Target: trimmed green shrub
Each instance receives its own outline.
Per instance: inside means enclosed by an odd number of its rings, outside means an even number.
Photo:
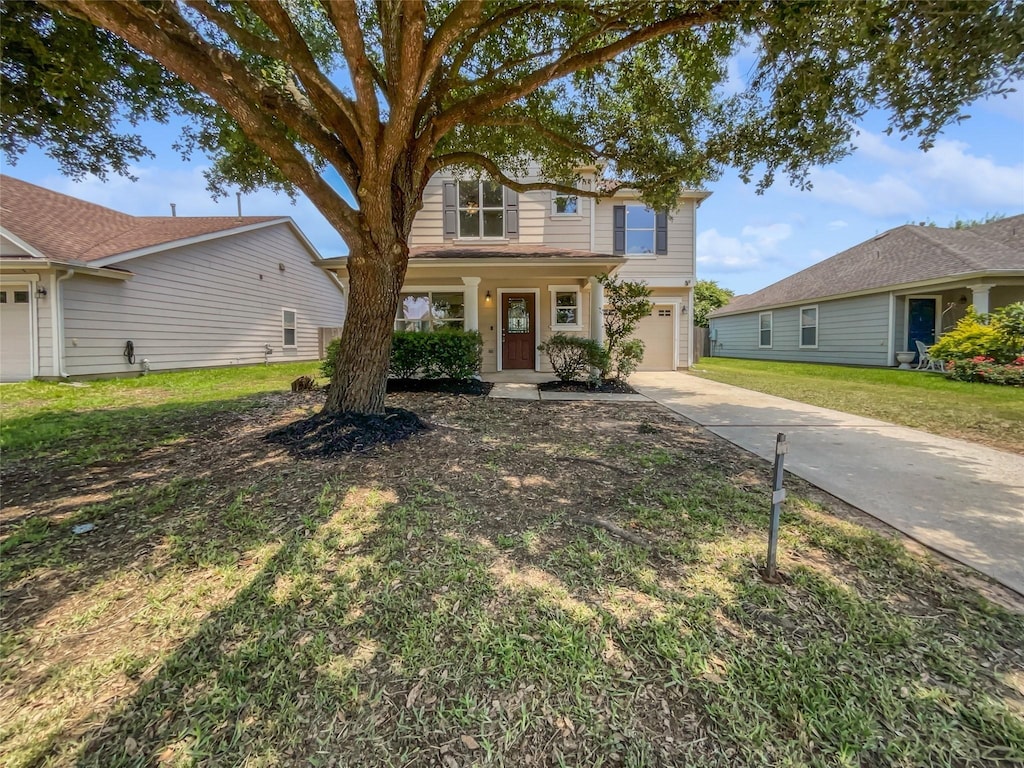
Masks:
[[[929,350],[930,357],[947,361],[956,360],[969,360],[976,357],[990,357],[997,360],[1006,357],[1004,351],[1005,341],[996,326],[983,324],[981,316],[971,306],[964,317],[959,320],[954,328],[944,334]]]
[[[1002,385],[1024,387],[1024,357],[1019,357],[1009,364],[999,364],[989,357],[979,356],[966,360],[951,360],[947,365],[947,375],[952,379],[960,381],[988,383]]]
[[[396,378],[412,378],[419,376],[432,379],[447,378],[462,380],[471,379],[479,373],[482,360],[482,339],[479,332],[454,329],[445,329],[436,331],[398,331],[393,334],[389,366],[389,375]],[[320,368],[321,375],[330,378],[333,374],[340,341],[336,338],[328,346]]]
[[[624,381],[634,372],[636,371],[643,359],[645,348],[643,341],[633,338],[622,342],[619,347],[616,358],[616,368],[617,378]]]
[[[603,369],[607,365],[605,361],[607,353],[601,345],[591,339],[558,333],[554,335],[538,346],[538,350],[547,356],[557,377],[562,381],[589,379],[591,368]]]

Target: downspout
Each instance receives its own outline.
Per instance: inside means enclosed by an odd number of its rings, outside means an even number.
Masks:
[[[54,343],[57,350],[55,357],[57,368],[55,372],[59,378],[69,378],[65,367],[66,361],[64,320],[63,307],[63,292],[60,284],[75,274],[75,269],[68,269],[64,275],[57,277],[53,284],[55,288],[53,302]]]

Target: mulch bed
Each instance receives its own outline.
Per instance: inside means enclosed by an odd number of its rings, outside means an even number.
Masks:
[[[451,379],[408,379],[392,378],[387,380],[387,393],[393,393],[404,392],[461,394],[465,395],[484,396],[488,395],[494,384],[474,379],[469,380]]]
[[[317,414],[268,433],[265,438],[269,442],[284,447],[295,458],[327,458],[338,454],[366,452],[380,445],[393,445],[431,427],[413,412],[398,408],[387,408],[384,416],[353,414]]]
[[[540,390],[545,391],[570,392],[605,393],[628,394],[638,394],[636,390],[623,381],[613,379],[602,381],[598,386],[591,386],[588,382],[576,381],[551,381],[538,384]]]

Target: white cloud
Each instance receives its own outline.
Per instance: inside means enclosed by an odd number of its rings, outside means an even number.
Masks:
[[[721,234],[713,228],[700,233],[697,238],[697,262],[701,267],[722,271],[738,271],[747,270],[762,264],[765,256],[769,256],[777,252],[779,244],[790,237],[792,233],[790,225],[783,223],[761,226],[745,226],[741,231],[741,237],[733,237]]]
[[[1016,90],[1005,95],[991,96],[978,102],[980,106],[989,111],[1014,120],[1018,122],[1024,123],[1024,80],[1019,80],[1009,85]]]
[[[1024,203],[1024,164],[1004,165],[987,156],[972,153],[970,145],[961,141],[939,139],[929,152],[921,152],[916,147],[903,149],[894,146],[893,139],[865,131],[855,140],[858,148],[852,160],[869,160],[882,172],[874,178],[857,178],[837,170],[818,168],[811,172],[812,194],[821,199],[876,217],[926,217],[938,209],[1019,209]],[[862,164],[862,169],[872,167]]]
[[[847,222],[841,219],[837,219],[829,222],[827,226],[831,229],[840,229],[844,228],[848,226]]]

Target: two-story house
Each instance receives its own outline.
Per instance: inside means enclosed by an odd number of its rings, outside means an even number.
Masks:
[[[601,200],[538,190],[519,194],[492,181],[436,175],[425,189],[423,207],[415,219],[410,240],[410,259],[395,325],[396,329],[424,330],[447,325],[481,332],[484,346],[482,372],[489,373],[519,369],[549,371],[549,363],[536,347],[556,332],[602,338],[603,288],[596,278],[605,272],[627,280],[642,280],[653,290],[654,311],[640,323],[637,334],[646,344],[642,370],[670,370],[691,365],[692,289],[695,282],[695,210],[711,193],[699,191],[685,192],[672,212],[656,212],[646,207],[635,192],[622,191]],[[328,261],[344,282],[345,258]],[[595,183],[592,175],[581,184]]]

